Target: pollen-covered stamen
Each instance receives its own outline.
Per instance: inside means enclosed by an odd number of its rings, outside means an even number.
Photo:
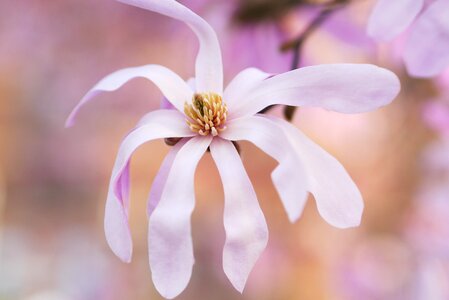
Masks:
[[[225,123],[227,116],[227,109],[226,104],[223,104],[222,97],[214,93],[198,93],[193,96],[192,103],[190,104],[186,102],[184,106],[184,112],[187,117],[186,121],[191,130],[201,135],[206,136],[209,134],[216,136],[221,132],[226,129]]]

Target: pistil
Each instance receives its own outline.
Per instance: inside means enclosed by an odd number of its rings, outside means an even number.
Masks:
[[[226,128],[225,124],[227,116],[227,109],[226,104],[223,104],[222,97],[214,93],[198,93],[193,96],[192,104],[185,103],[184,107],[184,111],[187,118],[186,120],[188,125],[191,130],[203,136],[209,135],[216,136]]]

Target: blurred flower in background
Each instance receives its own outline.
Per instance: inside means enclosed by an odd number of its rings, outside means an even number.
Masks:
[[[111,168],[120,140],[143,113],[159,107],[161,96],[154,87],[139,79],[117,93],[102,95],[83,112],[83,122],[68,131],[63,129],[65,117],[86,90],[106,74],[123,67],[157,63],[170,67],[185,78],[191,77],[197,48],[190,31],[179,23],[108,0],[90,1],[0,1],[0,142],[0,229],[0,299],[160,299],[148,275],[146,203],[149,186],[169,148],[162,142],[154,142],[137,151],[131,166],[133,204],[130,210],[135,255],[130,265],[122,264],[108,250],[102,231],[103,210]],[[319,218],[313,201],[308,201],[301,219],[293,226],[289,224],[269,176],[276,163],[249,143],[241,143],[241,154],[267,220],[271,236],[266,250],[255,267],[243,296],[234,290],[223,274],[220,258],[224,239],[221,184],[209,155],[200,162],[196,177],[197,206],[191,222],[196,262],[190,285],[177,299],[342,299],[447,299],[447,190],[448,142],[443,129],[449,82],[447,72],[435,79],[411,79],[395,61],[393,53],[382,48],[377,57],[368,38],[363,32],[376,1],[353,0],[337,10],[310,35],[303,47],[301,65],[340,62],[376,63],[393,70],[400,76],[403,88],[400,98],[391,106],[368,114],[345,116],[314,108],[300,109],[292,121],[344,164],[365,198],[365,213],[360,228],[341,231],[332,228]],[[254,65],[271,72],[284,72],[291,67],[292,51],[278,52],[284,43],[294,40],[329,1],[268,1],[268,17],[260,21],[236,21],[237,12],[248,11],[247,5],[265,1],[226,1],[184,0],[186,4],[205,18],[217,31],[224,48],[224,59],[229,68],[227,80],[246,65]],[[425,119],[438,125],[430,128],[422,118],[433,99],[444,109]],[[441,0],[420,9],[419,19],[434,5]],[[283,109],[277,106],[270,113],[281,116]],[[251,7],[248,20],[253,20],[254,11]]]
[[[438,75],[449,67],[449,55],[447,50],[449,47],[449,21],[446,14],[449,10],[449,1],[445,0],[402,0],[398,1],[382,0],[378,0],[370,17],[367,30],[369,35],[379,41],[388,41],[398,36],[404,32],[410,31],[404,46],[403,55],[405,64],[410,75],[420,77],[430,77]]]

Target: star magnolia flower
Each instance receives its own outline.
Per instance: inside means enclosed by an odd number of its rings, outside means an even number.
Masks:
[[[223,91],[223,71],[219,44],[215,32],[204,20],[187,8],[173,0],[120,0],[122,2],[163,14],[186,23],[198,37],[200,46],[196,62],[195,89],[191,89],[188,84],[172,71],[160,65],[149,65],[120,70],[104,78],[88,92],[68,118],[67,126],[72,125],[78,109],[101,91],[114,91],[133,78],[142,77],[151,80],[175,108],[158,110],[148,113],[125,138],[121,144],[113,170],[106,205],[104,226],[108,244],[116,255],[125,262],[129,262],[132,254],[132,244],[128,221],[129,191],[129,170],[131,154],[141,145],[151,140],[172,137],[183,138],[169,151],[152,185],[148,203],[149,226],[148,241],[150,266],[155,287],[165,298],[173,298],[184,290],[190,279],[194,261],[190,219],[195,204],[194,187],[194,175],[197,164],[209,147],[223,183],[225,200],[224,221],[226,236],[223,257],[223,269],[236,290],[242,291],[250,271],[267,243],[268,229],[254,190],[232,141],[246,140],[252,142],[280,163],[271,176],[291,221],[297,220],[301,213],[309,191],[314,195],[319,212],[328,223],[341,228],[359,225],[363,207],[362,197],[353,181],[337,161],[286,121],[257,114],[265,107],[276,104],[303,106],[316,106],[345,113],[357,113],[369,111],[390,103],[400,90],[398,78],[390,71],[371,65],[359,65],[345,64],[308,67],[273,76],[253,68],[242,70]]]
[[[409,74],[418,77],[431,77],[439,74],[449,67],[449,0],[379,0],[373,11],[368,24],[368,34],[377,40],[382,41],[387,41],[396,37],[410,27],[412,27],[404,51],[404,60]],[[425,9],[426,3],[430,3]]]

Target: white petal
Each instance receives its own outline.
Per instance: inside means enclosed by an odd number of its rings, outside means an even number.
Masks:
[[[123,85],[132,79],[140,77],[145,78],[153,82],[161,91],[166,98],[179,110],[183,112],[184,106],[184,102],[191,100],[193,92],[189,87],[177,74],[165,67],[158,65],[148,65],[144,66],[122,69],[115,72],[107,76],[98,82],[82,99],[73,110],[66,121],[66,127],[70,127],[74,124],[74,120],[80,108],[97,95],[102,92],[114,91],[118,89]]]
[[[235,76],[233,80],[229,83],[224,92],[224,100],[226,103],[229,111],[233,111],[233,106],[243,100],[246,95],[258,84],[273,74],[266,73],[256,68],[247,68]]]
[[[376,5],[370,17],[367,30],[369,35],[379,41],[385,41],[393,39],[409,27],[422,9],[424,4],[424,0],[379,0]]]
[[[295,148],[307,171],[308,178],[309,190],[314,196],[316,201],[318,210],[322,217],[330,224],[336,227],[343,228],[358,226],[360,223],[363,210],[363,200],[359,190],[342,165],[333,157],[309,139],[299,130],[291,124],[282,119],[269,117],[282,127]]]
[[[224,218],[224,224],[226,235],[226,241],[224,246],[223,259],[223,267],[225,273],[233,285],[238,291],[242,292],[248,277],[256,262],[266,246],[268,239],[268,231],[265,219],[250,181],[239,156],[234,146],[231,142],[216,138],[211,145],[211,153],[220,174],[223,185],[225,197]]]
[[[176,1],[172,0],[119,0],[117,1],[159,13],[184,22],[192,29],[198,38],[200,46],[198,55],[196,61],[196,75],[197,92],[213,92],[222,94],[223,90],[223,70],[220,46],[216,34],[210,25],[206,21],[186,7]],[[182,55],[183,49],[180,49],[180,55]]]
[[[404,55],[405,64],[410,75],[418,77],[432,77],[438,75],[449,67],[449,0],[439,0],[430,5],[426,11],[418,18],[412,30],[409,38],[406,44]]]
[[[259,116],[250,117],[233,120],[227,123],[227,129],[220,134],[220,137],[233,141],[242,140],[247,140],[253,143],[263,151],[278,161],[279,165],[272,173],[272,180],[279,194],[290,221],[294,222],[300,217],[307,199],[307,176],[304,171],[304,166],[298,158],[289,140],[280,127],[272,121],[266,118]]]
[[[390,71],[373,65],[365,64],[331,64],[306,67],[294,70],[268,78],[253,88],[251,92],[229,115],[235,118],[252,115],[273,104],[281,104],[295,106],[321,107],[325,109],[346,113],[358,113],[370,111],[388,104],[396,97],[400,90],[400,82],[396,75]]]
[[[123,261],[130,262],[132,253],[132,244],[128,221],[129,175],[129,163],[132,153],[141,145],[146,142],[156,139],[168,137],[177,137],[190,136],[194,135],[185,124],[184,118],[178,111],[170,110],[160,110],[152,112],[148,117],[146,125],[141,126],[136,128],[127,135],[120,146],[112,173],[109,188],[105,212],[104,227],[107,241],[112,251]]]
[[[153,181],[150,191],[148,200],[147,213],[150,217],[160,200],[167,179],[175,158],[177,154],[182,147],[187,141],[187,139],[181,139],[176,145],[172,147],[162,163],[160,168],[156,176]]]
[[[194,261],[191,232],[190,218],[193,211],[195,202],[194,187],[194,174],[199,161],[209,146],[212,139],[210,136],[206,137],[196,136],[188,141],[179,151],[174,160],[158,205],[151,215],[149,221],[149,232],[148,236],[149,250],[149,260],[154,284],[156,288],[163,297],[171,299],[180,294],[186,287],[190,279]]]

